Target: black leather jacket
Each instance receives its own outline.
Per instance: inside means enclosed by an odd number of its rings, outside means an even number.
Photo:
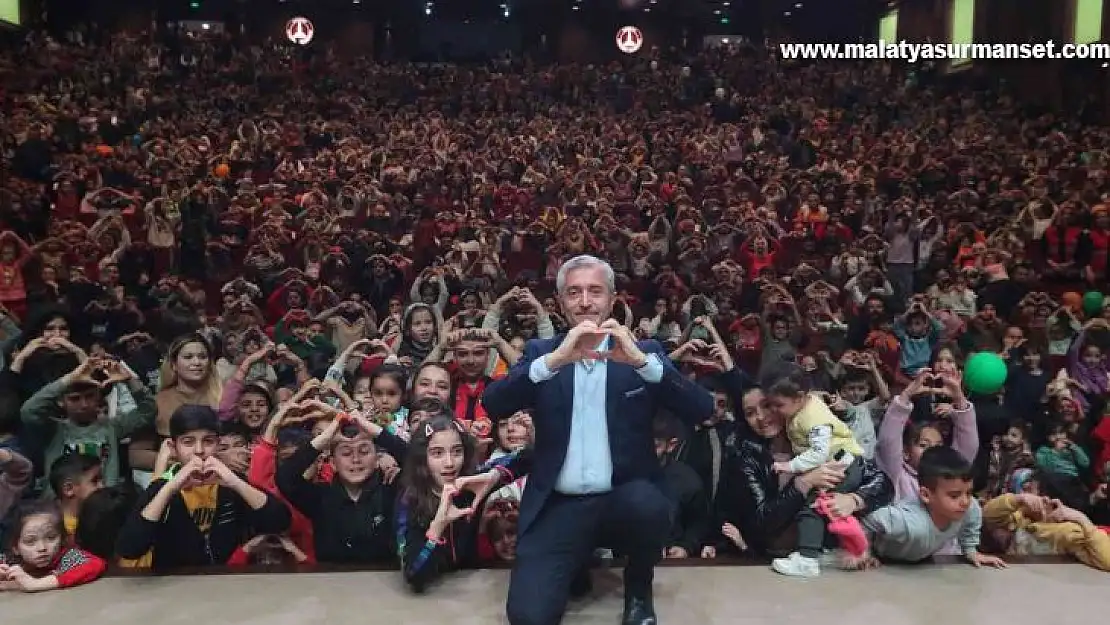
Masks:
[[[795,487],[792,481],[780,490],[778,478],[772,470],[773,458],[768,443],[749,434],[749,438],[740,441],[730,459],[729,480],[732,493],[730,500],[739,508],[729,515],[738,526],[750,549],[757,553],[766,553],[769,544],[792,525],[797,514],[806,503],[806,496]],[[873,461],[864,460],[861,486],[854,492],[864,500],[867,512],[891,503],[894,496],[894,485]]]

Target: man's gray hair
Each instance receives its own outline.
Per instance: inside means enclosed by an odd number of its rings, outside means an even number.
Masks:
[[[556,292],[561,295],[565,289],[566,277],[570,271],[582,268],[595,267],[601,267],[604,271],[606,284],[611,294],[616,292],[615,273],[613,269],[609,263],[601,259],[591,255],[578,255],[564,262],[560,267],[557,273],[556,282]]]

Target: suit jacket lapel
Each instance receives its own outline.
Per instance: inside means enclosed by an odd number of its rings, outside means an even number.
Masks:
[[[555,376],[560,385],[560,397],[564,399],[568,404],[568,416],[573,407],[574,381],[577,364],[572,364],[562,368]]]
[[[566,410],[567,418],[567,427],[568,433],[573,407],[574,381],[576,365],[572,364],[562,368],[556,375],[560,388],[559,396],[562,400],[567,402]],[[552,343],[553,347],[552,351],[560,345],[565,338],[566,334],[562,334],[555,337]]]
[[[631,415],[620,415],[621,403],[623,399],[621,388],[618,384],[628,376],[635,376],[635,382],[641,382],[637,373],[628,366],[617,363],[608,362],[606,366],[607,377],[606,382],[606,420],[610,432],[614,431],[614,424],[619,429],[620,425],[619,420],[626,419]],[[612,448],[614,437],[610,435],[610,443]]]
[[[606,422],[610,432],[614,430],[614,422],[618,415],[618,401],[620,392],[618,385],[618,376],[624,374],[624,367],[616,363],[608,362],[606,366],[605,404],[606,414]],[[611,448],[614,438],[610,436],[610,444]]]

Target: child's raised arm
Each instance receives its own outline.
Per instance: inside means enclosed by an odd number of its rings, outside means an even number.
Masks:
[[[880,469],[897,485],[903,471],[903,456],[904,452],[903,439],[906,425],[909,420],[913,407],[912,399],[914,387],[920,385],[917,380],[921,380],[925,376],[921,375],[914,382],[890,402],[879,428],[875,459]]]

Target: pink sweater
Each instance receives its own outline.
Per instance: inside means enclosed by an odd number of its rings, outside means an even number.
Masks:
[[[244,385],[243,380],[238,377],[238,375],[234,375],[224,383],[218,413],[219,421],[232,421],[236,419],[238,415],[238,403],[243,391]]]
[[[881,470],[888,475],[895,487],[895,502],[917,496],[919,485],[916,470],[907,464],[904,458],[903,433],[914,406],[899,395],[892,400],[885,414],[878,433],[878,440],[875,459]],[[979,439],[976,422],[976,414],[972,404],[968,402],[965,409],[952,411],[953,431],[952,448],[970,462],[974,462],[979,446]]]

